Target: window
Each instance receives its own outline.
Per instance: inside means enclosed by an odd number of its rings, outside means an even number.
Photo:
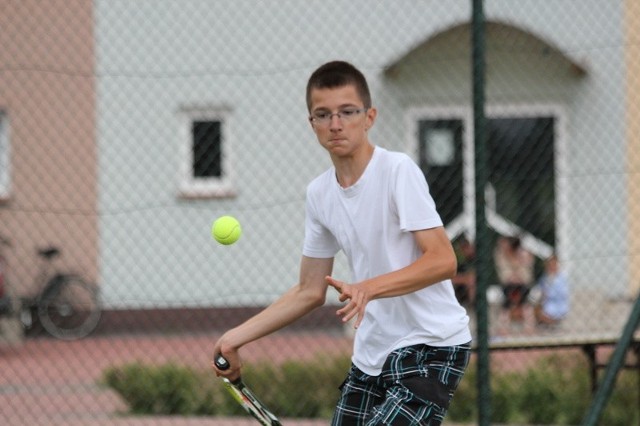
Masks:
[[[462,120],[422,120],[418,121],[419,137],[419,164],[427,179],[431,193],[445,225],[450,223],[463,213],[463,124]]]
[[[193,121],[191,125],[193,165],[192,169],[194,178],[222,178],[222,123],[219,121],[198,121]]]
[[[228,111],[222,108],[218,109],[187,109],[182,111],[182,137],[183,143],[180,190],[180,195],[186,197],[202,198],[235,196],[235,192],[232,182],[230,162],[229,143],[227,139],[225,130]]]
[[[10,181],[11,177],[10,162],[9,129],[8,118],[4,112],[0,111],[0,200],[8,198],[10,193]]]

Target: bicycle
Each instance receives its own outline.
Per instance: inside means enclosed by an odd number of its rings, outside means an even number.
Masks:
[[[41,262],[41,266],[34,286],[36,290],[33,294],[15,299],[5,291],[4,300],[7,307],[3,315],[13,315],[18,317],[25,330],[32,328],[37,320],[50,335],[57,338],[67,340],[73,340],[85,337],[95,330],[101,317],[102,313],[97,286],[87,283],[81,276],[71,273],[58,271],[53,268],[53,260],[62,253],[57,247],[53,246],[36,250]],[[7,266],[0,252],[0,282],[6,282],[3,266]],[[0,237],[0,245],[7,247],[12,245],[7,239]]]

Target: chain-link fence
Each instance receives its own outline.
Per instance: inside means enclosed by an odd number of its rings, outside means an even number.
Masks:
[[[409,154],[423,170],[459,259],[455,289],[476,330],[475,284],[475,193],[470,1],[313,1],[0,0],[0,234],[5,241],[0,252],[1,329],[0,364],[0,417],[4,424],[130,422],[131,399],[103,384],[106,369],[133,364],[159,366],[171,363],[207,372],[214,342],[221,332],[255,313],[297,282],[304,227],[305,185],[331,165],[308,124],[304,90],[309,73],[325,61],[344,58],[362,69],[369,80],[379,118],[369,136],[376,145]],[[492,262],[488,292],[493,418],[500,423],[575,424],[583,417],[602,369],[627,320],[640,285],[640,7],[635,0],[519,1],[485,1],[486,125],[488,181],[484,192]],[[242,350],[247,364],[281,366],[283,362],[348,357],[352,338],[335,317],[337,297],[329,292],[327,305],[293,326]],[[81,340],[65,340],[65,314],[40,307],[49,278],[73,272],[98,291],[102,314],[95,330]],[[631,424],[639,420],[640,390],[624,369],[606,414],[607,424]],[[474,361],[452,404],[448,422],[477,422]],[[211,221],[227,213],[239,219],[244,233],[236,244],[222,247],[210,238]],[[346,259],[337,257],[334,276],[350,279]],[[640,366],[637,343],[628,354],[627,367]],[[300,408],[284,417],[328,416]],[[328,376],[319,381],[333,391],[340,383]],[[177,422],[179,418],[148,417],[149,422]]]

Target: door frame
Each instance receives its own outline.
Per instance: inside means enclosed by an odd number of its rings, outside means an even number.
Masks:
[[[568,212],[568,173],[567,138],[568,114],[561,104],[526,104],[506,103],[487,105],[485,113],[487,118],[513,118],[554,117],[554,125],[555,209],[556,248],[552,247],[532,235],[523,242],[540,257],[548,256],[551,250],[555,250],[561,262],[567,252]],[[475,240],[475,160],[473,139],[473,112],[471,107],[460,105],[438,107],[428,106],[417,106],[408,108],[404,115],[405,133],[404,151],[413,156],[414,161],[418,162],[419,142],[419,121],[424,119],[433,120],[453,119],[463,121],[463,190],[463,215],[447,225],[447,231],[451,240],[464,233],[470,240]],[[497,232],[510,232],[511,227],[494,212],[487,209],[487,218],[490,226],[497,228]]]

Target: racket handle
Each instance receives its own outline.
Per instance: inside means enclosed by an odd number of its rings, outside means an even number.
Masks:
[[[223,371],[229,369],[230,365],[228,361],[220,354],[219,354],[215,357],[214,361],[215,365],[218,369]]]

